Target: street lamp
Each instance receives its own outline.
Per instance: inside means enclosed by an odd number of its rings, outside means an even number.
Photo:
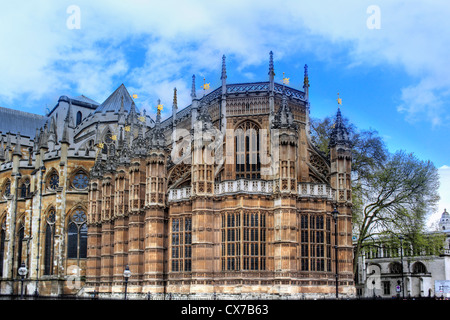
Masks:
[[[18,272],[21,277],[21,299],[23,299],[23,286],[24,278],[26,275],[28,271],[26,267],[24,262],[23,261],[20,268],[19,266]]]
[[[123,275],[125,279],[125,291],[124,300],[126,300],[127,294],[127,286],[128,280],[131,275],[131,271],[129,270],[129,266],[127,265],[124,271]]]
[[[404,279],[403,262],[403,243],[404,237],[400,235],[398,238],[400,240],[401,248],[400,252],[401,254],[401,269],[402,285],[401,287],[402,293],[403,300],[405,298],[404,291]]]
[[[334,209],[331,214],[332,214],[335,224],[335,265],[336,289],[336,299],[338,299],[338,238],[337,221],[339,213],[337,210],[336,206],[335,205]]]

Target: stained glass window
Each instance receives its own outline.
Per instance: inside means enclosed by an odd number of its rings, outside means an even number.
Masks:
[[[49,181],[49,185],[50,189],[54,190],[58,188],[59,186],[59,175],[57,173],[53,173],[50,177]]]
[[[30,194],[30,180],[28,179],[26,179],[22,184],[20,190],[22,199],[23,198],[28,197]]]
[[[73,186],[77,189],[86,189],[88,186],[89,179],[87,175],[84,173],[85,172],[81,170],[77,172],[73,179],[73,183],[72,181]]]
[[[3,189],[3,194],[4,196],[9,197],[11,192],[11,182],[8,180],[5,184],[4,191]]]
[[[49,275],[53,274],[53,269],[54,247],[54,225],[56,217],[56,213],[54,209],[51,209],[47,216],[47,221],[45,234],[44,255],[44,275]]]
[[[6,228],[6,218],[4,217],[1,224],[0,235],[0,277],[4,276],[3,275],[3,264],[5,248],[5,244]]]
[[[70,259],[87,258],[87,232],[86,215],[84,210],[80,208],[76,210],[74,214],[71,216],[68,227],[67,257]]]

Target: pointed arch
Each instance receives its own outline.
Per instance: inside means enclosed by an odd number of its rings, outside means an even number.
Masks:
[[[49,190],[56,191],[57,188],[59,188],[60,182],[59,172],[54,168],[51,168],[46,175],[45,180],[44,178],[46,189]]]
[[[54,206],[50,206],[46,213],[44,221],[44,275],[53,275],[53,265],[55,250],[54,251],[55,242],[54,244],[55,236],[56,210]]]
[[[31,180],[29,176],[23,176],[19,183],[19,196],[22,198],[26,198],[30,196]]]
[[[170,171],[168,173],[168,177],[167,181],[168,189],[171,189],[176,188],[182,185],[186,184],[186,182],[191,180],[191,165],[185,164],[186,163],[182,163],[172,167]]]
[[[3,277],[3,271],[4,257],[5,250],[6,230],[6,210],[0,217],[0,277]]]
[[[21,266],[22,262],[24,262],[28,259],[26,259],[26,254],[24,251],[24,247],[23,245],[25,237],[25,215],[21,214],[17,221],[16,229],[17,253],[17,266]]]
[[[67,259],[83,259],[87,258],[87,211],[85,207],[80,205],[76,205],[68,214],[67,224],[66,228],[67,232],[67,242],[66,240],[67,248]]]
[[[8,198],[11,194],[11,181],[8,177],[3,183],[1,189],[1,196],[4,198]]]
[[[78,111],[76,115],[76,126],[78,126],[82,121],[82,112],[80,111]]]
[[[235,163],[236,179],[242,178],[249,179],[260,179],[261,177],[260,170],[261,172],[260,151],[260,127],[256,122],[246,119],[236,124],[234,133],[235,139]]]
[[[79,166],[72,170],[71,174],[69,178],[70,183],[70,187],[77,190],[87,190],[89,183],[89,172],[83,167]]]

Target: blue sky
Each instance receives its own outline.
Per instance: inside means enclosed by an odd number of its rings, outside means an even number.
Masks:
[[[192,74],[196,74],[198,89],[205,78],[213,90],[220,84],[221,55],[227,55],[228,83],[267,81],[269,50],[274,52],[276,80],[280,82],[284,71],[290,79],[290,86],[302,89],[304,64],[309,64],[311,116],[320,118],[335,114],[337,91],[343,100],[342,113],[361,129],[374,128],[382,136],[391,152],[401,149],[415,153],[420,159],[433,161],[441,176],[441,201],[432,221],[446,208],[450,209],[450,79],[450,18],[450,5],[446,0],[424,1],[350,0],[338,1],[247,1],[226,0],[208,1],[96,1],[72,0],[3,3],[0,12],[0,106],[41,114],[52,108],[60,95],[78,96],[82,94],[101,103],[123,82],[131,94],[138,94],[137,105],[154,115],[157,98],[164,104],[163,116],[171,111],[173,87],[177,87],[180,108],[189,105]]]

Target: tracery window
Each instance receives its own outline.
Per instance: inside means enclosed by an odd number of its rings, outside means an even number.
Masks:
[[[22,256],[23,250],[24,230],[24,222],[22,218],[19,222],[18,230],[17,235],[17,248],[18,265],[20,266],[24,260],[24,257]]]
[[[265,214],[262,212],[229,212],[222,215],[221,236],[222,234],[222,271],[253,270],[266,270],[266,229]]]
[[[81,208],[77,208],[69,220],[67,235],[68,233],[67,246],[67,258],[72,259],[81,259],[86,258],[87,254],[87,235],[86,212]]]
[[[236,162],[236,179],[242,178],[249,179],[260,179],[260,148],[259,127],[254,123],[250,121],[242,122],[236,129],[235,134],[235,148],[236,154],[235,158]]]
[[[51,208],[47,215],[45,233],[44,256],[44,275],[52,275],[53,273],[54,247],[55,226],[56,216],[56,212],[54,208]]]
[[[25,198],[29,196],[30,194],[30,181],[27,177],[22,183],[20,189],[20,194],[22,198]]]
[[[87,175],[83,170],[79,170],[75,175],[72,181],[72,184],[74,188],[82,190],[87,188],[88,187],[89,179]]]
[[[104,154],[108,154],[109,151],[110,153],[113,147],[114,141],[112,133],[108,130],[104,136],[103,140],[103,144],[102,153]]]
[[[172,244],[171,248],[172,252],[171,259],[172,261],[171,266],[173,272],[182,271],[191,271],[192,267],[192,220],[190,217],[186,217],[182,218],[172,218],[172,235],[171,240]]]
[[[252,212],[244,212],[243,219],[243,270],[265,270],[265,244],[266,238],[265,231],[265,217],[264,213]]]
[[[9,179],[5,182],[2,192],[2,193],[4,197],[9,197],[11,193],[11,183]]]
[[[331,271],[331,218],[321,215],[314,215],[302,214],[300,218],[300,247],[301,271]]]
[[[53,172],[50,176],[48,181],[48,185],[51,190],[56,190],[59,186],[59,175],[55,172]]]
[[[3,269],[4,255],[5,249],[6,229],[6,213],[1,221],[0,232],[0,277],[4,276],[3,275]]]
[[[241,216],[240,212],[232,212],[222,215],[222,270],[236,271],[241,269],[241,263],[240,259],[241,255]]]

